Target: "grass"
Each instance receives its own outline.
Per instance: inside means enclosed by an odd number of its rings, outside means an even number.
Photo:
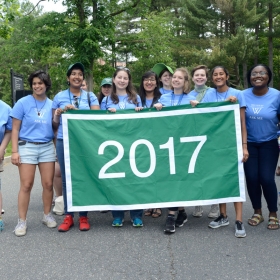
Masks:
[[[5,157],[10,156],[12,151],[11,141],[10,141],[6,149]]]

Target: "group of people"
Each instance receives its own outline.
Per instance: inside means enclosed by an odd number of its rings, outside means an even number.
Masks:
[[[252,217],[248,219],[248,225],[257,226],[263,221],[261,198],[263,193],[266,200],[269,212],[267,228],[272,230],[279,229],[279,221],[277,217],[277,189],[274,176],[279,154],[277,138],[277,133],[280,114],[280,91],[269,87],[273,72],[266,65],[260,64],[254,66],[247,72],[247,78],[250,88],[240,91],[229,86],[229,73],[225,67],[217,66],[213,68],[209,77],[209,72],[205,65],[200,65],[192,69],[190,74],[186,68],[179,68],[174,71],[171,67],[161,63],[156,64],[151,70],[143,74],[138,95],[133,85],[130,70],[125,67],[120,67],[115,70],[112,78],[104,78],[101,84],[101,93],[97,96],[86,89],[85,72],[84,65],[78,62],[69,66],[66,74],[69,87],[55,95],[52,102],[46,95],[51,86],[51,81],[48,74],[40,70],[31,74],[28,79],[33,94],[19,99],[12,110],[5,102],[0,101],[0,159],[4,159],[4,152],[8,143],[12,138],[12,163],[18,167],[20,178],[20,188],[18,198],[18,210],[19,216],[18,223],[15,229],[15,236],[25,236],[27,229],[26,220],[31,191],[33,186],[36,166],[38,164],[43,190],[43,224],[50,228],[57,227],[57,223],[51,212],[53,193],[53,180],[55,172],[61,174],[65,216],[63,221],[58,227],[58,231],[66,233],[74,224],[74,213],[68,211],[65,172],[63,130],[61,114],[68,110],[80,109],[85,110],[107,110],[113,114],[118,110],[132,109],[139,111],[145,108],[155,108],[160,111],[164,106],[177,106],[187,104],[196,106],[200,103],[229,101],[234,103],[238,101],[240,109],[243,159],[248,192],[254,211]],[[176,227],[181,227],[186,223],[188,218],[184,207],[173,207],[168,209],[168,213],[165,224],[165,233],[174,233]],[[213,204],[207,217],[215,219],[208,224],[211,229],[229,225],[225,202],[219,205]],[[130,210],[130,214],[133,227],[143,227],[142,214],[156,218],[162,215],[162,208]],[[245,237],[246,233],[242,219],[242,202],[234,202],[236,214],[235,231],[235,237]],[[86,212],[79,212],[79,230],[84,231],[91,229]],[[112,211],[113,221],[111,226],[122,227],[124,219],[124,211]],[[203,213],[203,207],[198,205],[193,212],[193,217],[201,217]],[[206,85],[209,78],[214,85],[213,89]],[[4,227],[0,215],[0,229]],[[0,209],[2,209],[2,200],[0,195]],[[192,91],[191,82],[195,83]]]

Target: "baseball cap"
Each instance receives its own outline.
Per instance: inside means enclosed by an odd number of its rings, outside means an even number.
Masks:
[[[168,66],[162,63],[157,63],[157,65],[156,63],[152,69],[152,71],[156,73],[159,76],[162,71],[166,69],[167,70],[172,74],[174,73],[174,72],[171,67]]]
[[[69,77],[71,73],[72,69],[80,69],[84,74],[84,65],[82,63],[78,62],[75,63],[70,65],[67,70],[67,76]]]
[[[104,78],[101,83],[100,87],[102,87],[104,85],[112,85],[112,78]]]

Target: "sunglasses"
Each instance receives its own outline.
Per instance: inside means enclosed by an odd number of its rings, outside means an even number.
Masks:
[[[78,96],[77,98],[77,96],[73,96],[73,106],[74,104],[75,108],[79,108]]]
[[[116,67],[117,70],[124,70],[130,73],[130,70],[128,68],[124,67]]]

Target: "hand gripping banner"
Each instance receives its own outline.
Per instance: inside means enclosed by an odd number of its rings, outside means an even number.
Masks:
[[[111,113],[104,111],[83,111],[75,110],[62,115],[64,144],[68,211],[115,210],[121,210],[206,205],[227,202],[245,201],[244,175],[243,171],[241,129],[239,105],[226,102],[216,103],[200,104],[198,108],[193,108],[188,105],[163,108],[160,112],[153,109],[146,109],[140,112],[136,112],[132,110],[120,110],[116,113]]]

